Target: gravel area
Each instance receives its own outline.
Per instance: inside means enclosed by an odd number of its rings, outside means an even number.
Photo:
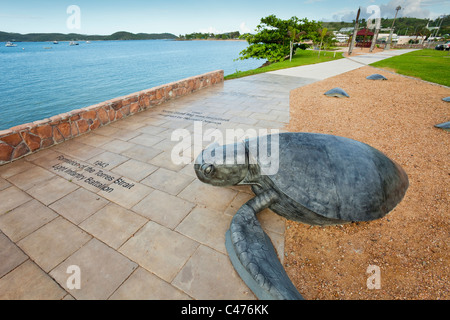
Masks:
[[[410,186],[404,199],[395,210],[381,220],[330,227],[314,227],[287,221],[284,264],[289,276],[305,299],[348,300],[357,299],[378,300],[393,299],[410,300],[449,299],[449,249],[450,141],[449,132],[433,126],[450,120],[450,104],[441,100],[450,95],[450,89],[371,67],[364,67],[347,73],[291,91],[289,131],[326,133],[351,138],[368,144],[380,150],[403,167],[409,176]],[[381,289],[368,285],[368,278],[372,276],[368,271],[369,266],[377,266],[379,270]],[[332,98],[324,96],[324,92],[336,87],[342,87],[351,98]],[[365,77],[378,72],[386,77],[389,81],[369,81]]]

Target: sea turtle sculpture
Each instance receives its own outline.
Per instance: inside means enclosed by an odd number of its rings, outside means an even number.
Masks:
[[[337,87],[337,88],[332,89],[326,92],[325,95],[330,97],[345,98],[349,98],[350,96],[341,88]]]
[[[369,76],[365,79],[372,80],[387,80],[387,78],[382,75],[378,74],[374,74]]]
[[[359,221],[369,221],[381,218],[394,209],[404,196],[409,185],[407,176],[400,166],[386,157],[383,153],[365,144],[346,138],[328,135],[308,133],[282,133],[247,140],[243,142],[224,146],[215,145],[207,148],[199,155],[194,165],[196,174],[202,182],[217,186],[250,185],[256,195],[239,209],[233,219],[226,236],[226,247],[233,265],[241,277],[259,299],[269,299],[298,300],[303,298],[290,280],[279,260],[270,239],[263,230],[255,214],[267,208],[288,219],[311,225],[337,225]],[[267,162],[267,155],[262,162],[263,149],[270,150],[272,160]],[[279,162],[274,167],[277,171],[266,164],[274,159]]]

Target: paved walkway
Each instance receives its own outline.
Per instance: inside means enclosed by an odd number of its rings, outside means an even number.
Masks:
[[[289,93],[292,89],[363,66],[361,62],[389,57],[380,54],[273,72],[229,81],[117,122],[88,134],[37,153],[0,168],[0,299],[257,299],[234,270],[228,258],[225,246],[225,233],[233,216],[240,206],[253,197],[249,187],[216,188],[202,183],[196,178],[191,164],[174,164],[171,160],[171,151],[179,142],[170,141],[175,129],[186,129],[182,136],[194,138],[202,134],[195,131],[194,121],[203,121],[202,131],[218,127],[225,135],[225,129],[241,128],[246,129],[282,128],[289,122]],[[267,209],[258,217],[274,243],[282,261],[284,254],[284,220]],[[196,156],[189,148],[184,150],[183,156],[192,159]]]

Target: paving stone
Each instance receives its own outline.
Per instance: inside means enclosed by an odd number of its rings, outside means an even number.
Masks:
[[[0,191],[0,216],[21,205],[26,202],[33,200],[28,194],[13,186]]]
[[[80,187],[79,189],[69,194],[54,203],[49,207],[70,221],[77,225],[83,221],[103,207],[108,204],[108,201],[96,194]]]
[[[134,145],[134,146],[121,153],[123,155],[133,159],[145,162],[152,163],[151,160],[161,153],[163,151],[156,149],[140,145]]]
[[[12,241],[16,242],[27,236],[50,221],[58,217],[56,213],[36,200],[32,200],[25,203],[6,214],[0,216],[0,228]]]
[[[117,249],[148,221],[148,220],[132,212],[114,204],[109,204],[84,221],[79,226],[84,230],[113,248]]]
[[[255,196],[256,195],[245,192],[239,192],[230,204],[225,210],[224,213],[231,216],[234,216],[237,212],[246,202],[255,197]]]
[[[50,204],[79,188],[77,185],[62,178],[58,177],[51,178],[53,179],[45,181],[40,184],[36,185],[28,190],[26,191],[33,197],[46,205]]]
[[[173,286],[144,269],[139,267],[117,290],[110,298],[110,300],[192,300],[189,296],[177,288],[173,287]]]
[[[101,135],[92,132],[89,134],[87,134],[80,137],[76,139],[76,141],[95,147],[100,147],[114,140],[114,138]]]
[[[45,271],[48,272],[85,244],[85,243],[92,238],[82,230],[63,218],[62,217],[58,217],[26,237],[17,243],[22,250]]]
[[[134,144],[126,141],[118,140],[116,139],[101,146],[101,148],[114,153],[120,153],[124,152],[129,149],[136,145]]]
[[[62,163],[63,162],[57,158],[60,156],[62,156],[62,154],[58,152],[48,149],[47,150],[43,150],[25,158],[26,159],[34,164],[52,172],[52,166]],[[33,158],[31,158],[31,156],[36,155],[37,155],[40,154],[41,156]]]
[[[284,234],[280,234],[269,230],[268,229],[263,227],[266,233],[269,237],[277,253],[279,259],[282,264],[284,261]]]
[[[160,149],[160,153],[149,161],[149,163],[153,164],[153,165],[165,168],[169,170],[176,171],[178,171],[182,169],[187,164],[179,164],[175,163],[172,159],[172,155],[171,151],[163,151],[162,153]]]
[[[72,141],[67,141],[59,145],[55,146],[55,150],[66,155],[77,158],[77,159],[85,161],[103,152],[104,151],[100,148],[95,147],[75,141],[76,140],[70,140]]]
[[[119,251],[146,269],[152,272],[169,283],[176,275],[198,246],[198,243],[180,234],[158,224],[154,222],[150,221],[120,248]]]
[[[164,138],[149,134],[147,134],[144,133],[134,138],[129,140],[129,142],[137,144],[142,145],[149,147],[151,147],[160,142],[163,140],[163,139]]]
[[[148,134],[155,135],[161,134],[161,133],[165,131],[169,131],[169,129],[164,127],[161,127],[150,125],[142,127],[138,129],[137,130],[137,131]]]
[[[151,187],[158,190],[166,192],[173,195],[177,195],[181,191],[194,180],[194,178],[186,175],[163,168],[160,168],[145,179],[140,182]]]
[[[12,186],[8,181],[2,178],[0,178],[0,191],[5,189],[11,186]]]
[[[190,176],[194,178],[197,178],[194,168],[194,164],[189,164],[184,167],[184,168],[179,171],[179,173]]]
[[[56,176],[47,170],[46,170],[36,166],[33,166],[32,168],[8,178],[9,181],[21,189],[26,191],[36,185],[42,184],[42,183]]]
[[[177,129],[181,129],[186,127],[191,124],[189,120],[179,120],[169,117],[166,118],[170,120],[164,123],[160,124],[160,127],[163,127],[176,130]]]
[[[145,124],[141,122],[136,122],[135,118],[133,116],[132,118],[128,118],[122,119],[118,121],[111,123],[111,126],[114,127],[129,131],[135,131],[144,126],[145,126]]]
[[[22,250],[21,250],[4,234],[0,231],[0,278],[5,275],[28,259],[28,256],[24,254]],[[0,288],[0,296],[3,294]]]
[[[10,177],[28,170],[33,168],[36,166],[35,165],[29,162],[24,159],[20,159],[20,160],[1,166],[0,167],[0,177],[7,179]]]
[[[107,199],[127,209],[130,209],[138,203],[149,194],[154,190],[149,187],[134,181],[128,179],[120,178],[122,182],[123,180],[129,186],[127,187],[112,183],[114,184],[109,185],[114,189],[111,192],[102,190],[97,193]]]
[[[226,232],[229,228],[232,217],[229,216],[217,211],[209,209],[210,208],[197,207],[185,218],[175,230],[201,243],[211,247],[220,252],[226,254],[225,241],[225,236]]]
[[[106,299],[113,294],[116,289],[122,284],[137,267],[137,264],[133,262],[106,245],[96,239],[93,239],[53,270],[50,273],[62,287],[68,291],[71,295],[77,299],[90,300],[102,300]],[[78,266],[80,273],[80,289],[72,289],[67,287],[68,277],[71,276],[67,272],[69,266]]]
[[[136,212],[170,229],[174,229],[186,216],[195,206],[195,204],[158,190],[155,190],[151,193],[138,204],[132,208]]]
[[[269,209],[265,209],[267,210],[264,210],[258,214],[258,219],[265,230],[267,230],[280,234],[284,234],[285,230],[285,223],[286,219],[278,215]]]
[[[103,135],[109,137],[110,137],[124,141],[127,141],[141,134],[137,131],[130,130],[126,129],[122,129],[111,125],[109,126],[105,126],[96,130],[96,134]]]
[[[209,185],[203,183],[196,178],[192,183],[183,190],[178,196],[183,199],[187,200],[194,203],[198,203],[204,205],[205,207],[213,209],[222,212],[228,207],[238,192],[230,188],[226,188],[216,187]]]
[[[142,113],[140,113],[144,116],[148,117],[148,118],[145,122],[146,125],[159,126],[167,122],[169,120],[165,119],[159,119],[155,117],[155,114],[153,110],[149,109],[149,110]]]
[[[153,145],[153,148],[158,149],[169,152],[173,152],[172,151],[174,148],[179,146],[182,142],[181,140],[177,141],[172,141],[170,137],[165,139],[163,138],[161,138],[162,140],[156,144]]]
[[[30,260],[28,260],[8,274],[0,279],[0,300],[60,300],[67,294],[55,281]]]
[[[201,245],[183,267],[183,268],[172,282],[173,285],[179,288],[195,299],[200,300],[255,300],[256,298],[241,279],[234,269],[227,255],[218,252],[208,247]]]
[[[107,151],[106,151],[89,159],[88,162],[99,167],[100,167],[105,170],[111,170],[117,166],[129,160],[129,158],[128,157]]]
[[[148,176],[158,169],[158,167],[138,160],[131,159],[126,162],[118,166],[111,171],[120,175],[128,178],[135,181],[140,181]]]

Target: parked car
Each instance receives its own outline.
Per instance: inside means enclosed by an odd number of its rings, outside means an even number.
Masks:
[[[449,49],[450,51],[450,41],[448,41],[443,45],[443,49],[448,51]]]
[[[440,44],[436,46],[435,49],[436,50],[444,50],[444,45],[442,44]]]

